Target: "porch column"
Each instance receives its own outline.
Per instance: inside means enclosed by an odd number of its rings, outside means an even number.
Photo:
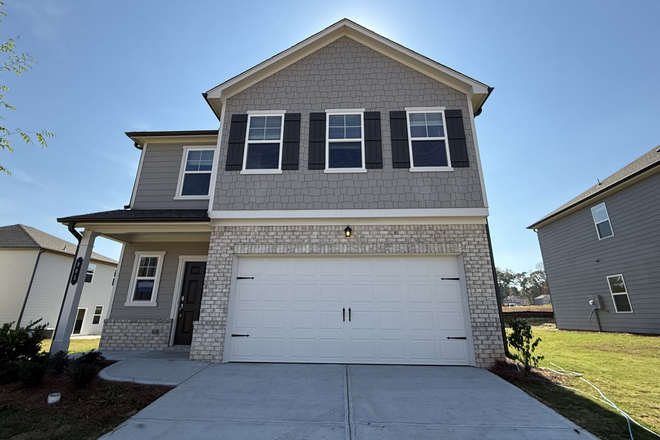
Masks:
[[[50,349],[51,353],[62,351],[68,351],[70,340],[70,336],[74,326],[78,307],[85,281],[86,273],[90,260],[95,239],[99,234],[95,232],[85,230],[79,245],[74,262],[74,267],[66,290],[64,299]]]

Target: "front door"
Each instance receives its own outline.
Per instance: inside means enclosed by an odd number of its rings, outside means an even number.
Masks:
[[[202,293],[206,264],[205,262],[187,262],[185,268],[185,272],[182,291],[181,291],[176,330],[174,344],[179,345],[190,345],[192,340],[193,326],[193,322],[199,320]]]
[[[76,319],[73,330],[72,334],[80,334],[84,320],[85,315],[86,311],[85,309],[78,309]]]

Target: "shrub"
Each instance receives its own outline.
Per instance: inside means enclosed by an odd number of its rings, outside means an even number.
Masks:
[[[77,388],[86,388],[89,383],[95,378],[101,368],[101,364],[105,359],[100,352],[92,350],[75,359],[71,360],[67,369],[67,375],[74,383]]]
[[[19,380],[19,366],[17,361],[9,361],[5,360],[0,362],[0,383],[5,383],[14,382]]]
[[[510,356],[514,359],[522,363],[524,370],[524,376],[529,374],[532,366],[537,366],[539,361],[544,358],[542,355],[534,356],[534,352],[542,338],[538,338],[532,342],[533,338],[531,327],[524,319],[508,318],[506,322],[512,330],[507,339],[509,346],[515,350],[515,352],[511,352]]]
[[[30,360],[37,359],[41,350],[41,344],[44,338],[44,330],[48,324],[38,325],[41,319],[30,323],[24,327],[18,327],[12,331],[13,322],[3,324],[0,328],[0,362],[9,362],[21,360]]]
[[[60,375],[65,371],[69,364],[69,358],[67,352],[61,350],[54,354],[50,354],[46,355],[46,363],[48,370],[52,373],[56,375]]]
[[[18,368],[18,377],[26,388],[31,388],[41,383],[46,373],[47,369],[45,362],[38,360],[39,359],[27,360],[24,359],[17,362]]]

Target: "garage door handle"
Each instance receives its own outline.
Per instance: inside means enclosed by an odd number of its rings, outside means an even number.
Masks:
[[[343,322],[345,322],[345,314],[346,310],[344,307],[342,310]]]
[[[241,280],[254,279],[254,277],[239,276],[238,275],[237,280]]]
[[[352,319],[351,316],[351,309],[349,306],[349,321],[350,323]]]
[[[457,277],[443,277],[440,279],[445,280],[457,280],[457,281],[461,279]]]
[[[447,337],[447,339],[452,340],[465,340],[468,338],[464,337]]]
[[[231,337],[248,337],[251,335],[247,334],[231,334]]]

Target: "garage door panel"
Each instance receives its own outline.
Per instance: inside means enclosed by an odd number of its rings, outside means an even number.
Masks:
[[[239,273],[256,278],[237,280],[233,290],[228,333],[250,334],[250,338],[229,338],[227,359],[232,361],[312,362],[469,365],[469,341],[447,337],[468,337],[463,292],[459,281],[445,279],[458,277],[459,263],[456,257],[384,257],[249,257],[239,259]]]

